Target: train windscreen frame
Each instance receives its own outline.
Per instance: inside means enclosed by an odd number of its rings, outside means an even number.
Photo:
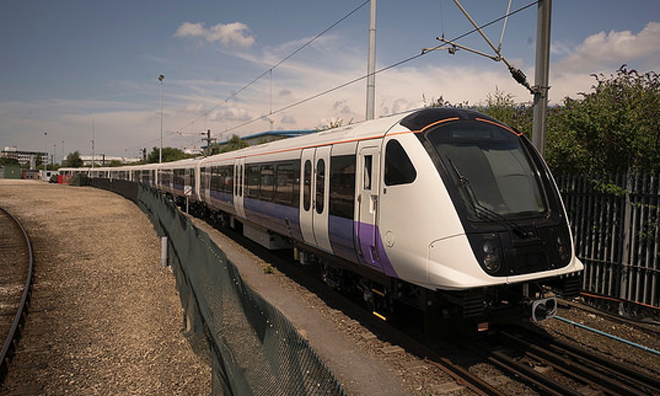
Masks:
[[[520,137],[509,130],[492,123],[471,120],[467,121],[460,120],[441,124],[429,129],[424,135],[441,161],[447,173],[458,188],[463,202],[471,215],[478,218],[483,217],[480,213],[484,212],[498,216],[511,217],[538,217],[547,214],[548,208],[542,184],[538,176],[538,172],[525,147],[521,144]]]

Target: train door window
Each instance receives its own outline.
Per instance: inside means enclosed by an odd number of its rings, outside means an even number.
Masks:
[[[244,177],[244,167],[245,166],[241,165],[239,167],[239,194],[237,195],[242,196],[243,196]]]
[[[325,163],[324,159],[318,159],[316,166],[316,210],[318,214],[322,214],[324,210],[324,205],[325,183]]]
[[[235,183],[234,188],[234,194],[237,196],[239,196],[239,187],[241,183],[240,174],[240,166],[236,164],[235,168],[234,168],[236,173],[235,178],[237,182]]]
[[[350,219],[353,219],[355,201],[356,159],[356,155],[344,155],[342,156],[333,156],[330,160],[330,186],[329,215]]]
[[[272,201],[274,193],[274,176],[275,178],[274,172],[273,165],[262,165],[261,168],[260,191],[260,199],[265,200]]]
[[[366,190],[371,190],[372,182],[372,172],[373,156],[371,155],[365,155],[364,157],[364,161],[363,184],[363,189]]]
[[[396,140],[390,140],[386,145],[385,168],[384,181],[387,186],[391,186],[412,183],[416,178],[416,171],[409,157],[400,143]]]
[[[312,166],[311,161],[307,160],[304,165],[303,186],[303,205],[305,211],[309,211],[311,206],[311,190]]]

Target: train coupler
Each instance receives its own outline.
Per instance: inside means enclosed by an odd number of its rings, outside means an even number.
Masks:
[[[555,316],[557,312],[557,303],[556,299],[553,295],[552,297],[542,298],[534,300],[527,300],[523,302],[523,306],[524,306],[532,322],[536,323],[544,320],[549,319]]]

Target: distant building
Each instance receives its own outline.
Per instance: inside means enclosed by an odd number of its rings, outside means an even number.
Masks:
[[[184,154],[189,155],[195,155],[193,156],[203,155],[204,153],[204,151],[200,148],[193,147],[191,148],[183,148],[183,150]]]
[[[20,151],[15,147],[6,147],[1,153],[2,158],[14,159],[18,161],[21,166],[29,165],[31,168],[35,168],[37,159],[40,159],[40,164],[49,163],[49,154],[44,152],[28,151]]]

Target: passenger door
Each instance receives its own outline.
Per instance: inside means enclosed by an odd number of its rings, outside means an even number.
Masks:
[[[234,166],[234,175],[233,182],[234,180],[233,196],[234,208],[238,217],[242,218],[246,217],[244,208],[244,204],[245,166],[245,158],[240,158],[235,161]]]
[[[301,173],[300,212],[300,225],[304,241],[308,244],[330,252],[332,251],[328,230],[329,188],[329,165],[331,146],[303,150],[301,160]]]
[[[377,248],[377,235],[379,199],[380,175],[380,141],[368,141],[359,143],[358,148],[357,180],[358,186],[356,218],[356,227],[358,256],[362,262],[380,270],[380,260]]]

